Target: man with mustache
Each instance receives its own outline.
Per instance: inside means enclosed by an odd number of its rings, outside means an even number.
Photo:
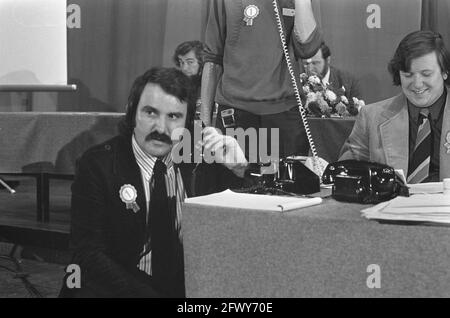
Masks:
[[[186,196],[193,196],[242,186],[244,173],[247,168],[247,162],[235,139],[221,135],[215,130],[203,131],[204,141],[198,141],[197,146],[202,145],[206,151],[214,152],[215,163],[195,165],[191,162],[173,162],[172,149],[178,140],[176,131],[185,128],[192,130],[194,118],[195,96],[188,77],[175,68],[152,68],[135,80],[129,96],[125,118],[120,127],[120,135],[90,149],[78,160],[75,180],[72,187],[72,213],[71,246],[74,252],[72,263],[81,268],[81,288],[69,288],[65,280],[60,296],[73,297],[185,297],[184,280],[183,249],[181,234],[181,205]],[[231,152],[237,157],[225,160],[224,155]],[[203,171],[206,175],[197,175]]]
[[[450,55],[440,34],[430,31],[417,31],[407,35],[400,43],[388,67],[393,79],[394,85],[401,86],[402,93],[396,96],[362,108],[353,129],[351,134],[341,150],[340,160],[349,159],[366,160],[386,164],[398,169],[402,169],[407,177],[407,182],[411,184],[425,182],[441,181],[450,177],[450,103],[448,91],[450,63]]]
[[[160,133],[156,131],[154,131],[152,132],[146,136],[145,141],[148,142],[152,141],[153,140],[160,141],[167,144],[172,145],[172,141],[170,137],[167,135],[163,133]]]

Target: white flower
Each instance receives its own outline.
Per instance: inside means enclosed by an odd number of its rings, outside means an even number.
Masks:
[[[328,104],[323,98],[324,97],[320,97],[317,101],[319,104],[320,108],[322,112],[323,113],[324,113],[330,109],[330,108]]]
[[[335,107],[338,114],[342,116],[347,110],[346,106],[341,102],[340,102],[335,106],[337,107]]]
[[[344,95],[343,94],[340,98],[342,103],[343,102],[344,104],[348,104],[349,102],[346,96]]]
[[[317,99],[317,97],[316,93],[312,92],[309,92],[307,95],[307,103],[314,101],[318,100]]]
[[[362,100],[357,99],[359,98],[353,97],[353,101],[355,105],[355,108],[356,106],[359,112],[360,110],[364,105],[365,107],[365,102]]]
[[[333,103],[337,99],[337,95],[332,91],[327,89],[325,92],[325,96],[329,101]]]
[[[311,75],[308,79],[308,82],[311,84],[320,84],[321,82],[320,78],[319,77],[315,75]]]
[[[301,73],[300,76],[300,80],[303,82],[307,80],[308,79],[308,75],[305,73]]]
[[[304,85],[306,86],[303,86],[303,90],[305,94],[306,94],[310,93],[310,89],[308,85]]]

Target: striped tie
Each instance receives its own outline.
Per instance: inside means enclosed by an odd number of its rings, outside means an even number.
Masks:
[[[411,184],[420,183],[424,181],[429,175],[430,164],[431,154],[431,128],[429,118],[429,109],[423,109],[420,111],[418,124],[419,124],[415,146],[412,158],[412,160],[409,165],[407,182]]]

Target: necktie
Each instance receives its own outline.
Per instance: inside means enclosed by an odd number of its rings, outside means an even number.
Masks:
[[[180,244],[177,231],[175,227],[176,206],[175,201],[168,198],[165,180],[166,166],[159,158],[154,165],[152,181],[153,179],[149,208],[149,226],[152,255],[151,259],[152,271],[152,277],[156,285],[169,296],[178,296],[180,285],[180,271],[183,272],[182,261],[180,258]]]
[[[409,166],[407,182],[412,184],[417,183],[423,182],[429,175],[430,164],[431,154],[431,128],[429,118],[429,109],[422,109],[419,115],[419,120],[418,122],[419,126],[417,134],[415,146],[413,154],[412,159]]]

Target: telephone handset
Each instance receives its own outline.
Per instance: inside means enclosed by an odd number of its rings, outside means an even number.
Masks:
[[[329,164],[322,177],[323,184],[333,184],[333,190],[332,195],[336,200],[363,203],[377,203],[392,199],[398,195],[405,196],[409,196],[408,188],[401,178],[398,176],[393,168],[387,165],[374,162],[351,160],[344,160]]]
[[[311,168],[318,176],[322,176],[328,163],[317,155],[317,151],[313,139],[306,116],[306,113],[301,101],[300,93],[297,82],[297,79],[295,75],[290,56],[286,42],[286,36],[285,38],[283,23],[280,14],[279,6],[277,0],[273,0],[272,4],[273,4],[279,34],[282,46],[283,51],[287,65],[291,78],[292,85],[294,90],[298,107],[302,120],[303,125],[305,129],[308,141],[311,150],[312,156],[310,161],[312,164]]]

